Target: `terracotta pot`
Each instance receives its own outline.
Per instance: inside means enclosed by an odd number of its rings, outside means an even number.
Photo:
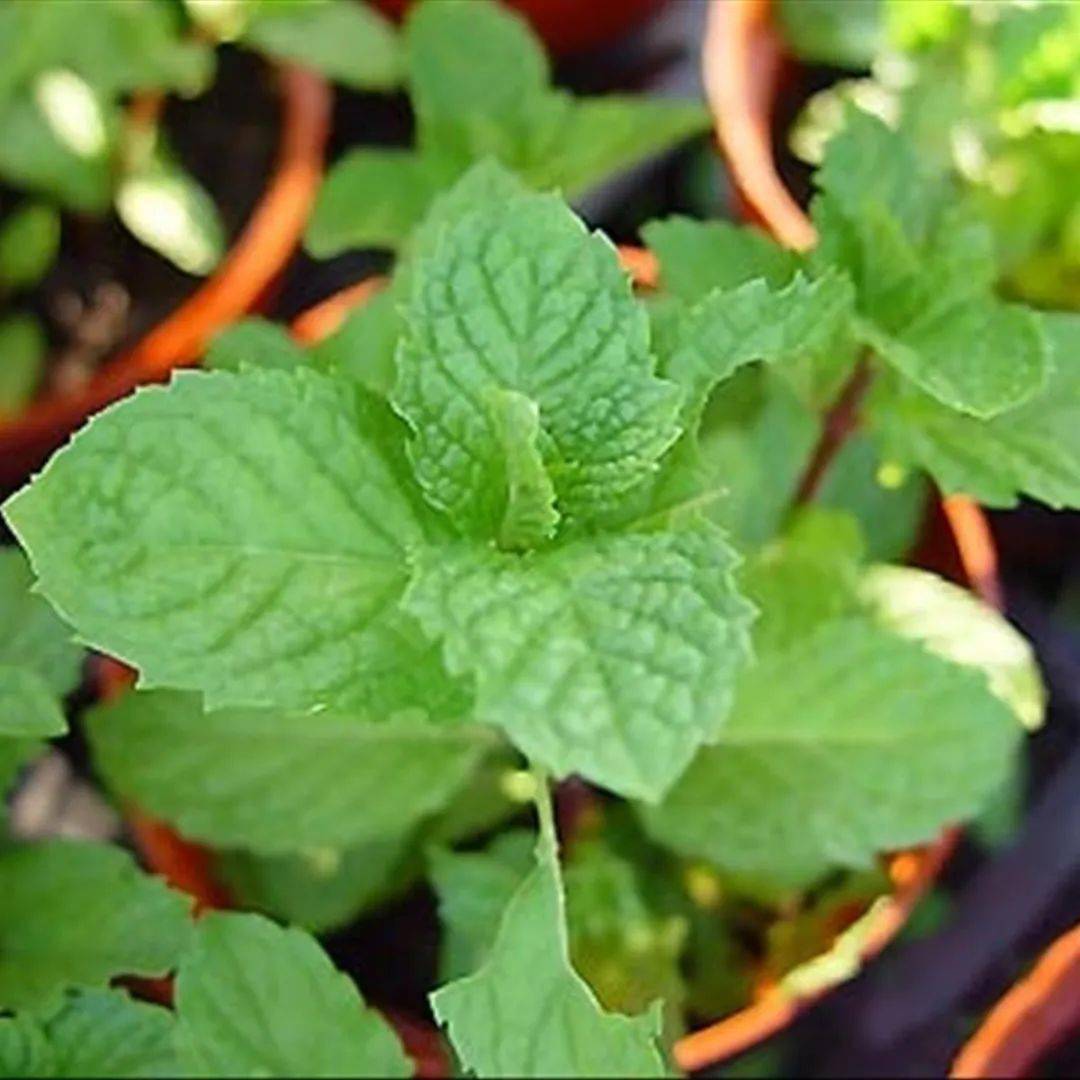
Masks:
[[[1021,1077],[1032,1075],[1042,1059],[1080,1029],[1080,925],[1058,938],[1043,954],[1030,973],[1020,980],[994,1005],[977,1031],[963,1047],[952,1065],[949,1076],[962,1079]]]
[[[668,0],[502,0],[505,5],[518,11],[526,18],[555,55],[567,55],[604,45],[637,26],[662,6]],[[375,0],[378,7],[396,19],[401,20],[414,0]]]
[[[281,135],[275,169],[246,226],[221,266],[177,309],[128,350],[104,364],[84,388],[67,393],[53,392],[36,399],[23,413],[0,423],[0,488],[17,485],[74,431],[88,416],[144,383],[163,380],[173,368],[197,363],[215,332],[252,308],[285,265],[301,235],[323,174],[323,150],[328,136],[333,94],[320,77],[296,67],[281,67],[277,73],[282,105]]]

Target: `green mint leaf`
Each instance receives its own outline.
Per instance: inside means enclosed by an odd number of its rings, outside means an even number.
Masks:
[[[36,758],[43,749],[43,744],[36,739],[5,737],[0,739],[0,797],[6,795],[24,767]],[[0,807],[0,825],[5,819]]]
[[[560,189],[569,199],[581,193],[605,178],[710,128],[710,116],[698,103],[656,100],[611,95],[597,98],[568,99],[564,119],[559,128],[555,145],[521,171],[532,186],[542,189]]]
[[[925,571],[902,566],[875,566],[866,571],[858,586],[860,598],[880,624],[901,635],[921,642],[929,651],[961,665],[973,667],[986,673],[990,689],[1013,710],[1022,725],[1030,730],[1039,728],[1045,716],[1046,692],[1031,644],[997,611],[966,590]]]
[[[291,370],[308,365],[308,354],[293,339],[284,327],[260,318],[249,318],[238,321],[216,335],[207,350],[204,365],[212,370],[239,372],[245,368],[268,368]]]
[[[441,931],[440,982],[449,982],[466,976],[479,968],[486,959],[496,938],[502,914],[534,865],[535,834],[526,830],[517,829],[498,835],[483,851],[455,852],[437,849],[429,855],[430,877],[438,897]]]
[[[929,485],[924,475],[918,470],[902,470],[894,477],[896,471],[884,468],[877,439],[861,431],[849,436],[827,470],[815,500],[819,506],[848,512],[857,519],[864,535],[868,558],[879,561],[902,560],[914,549],[922,527],[930,497]]]
[[[389,398],[396,378],[395,351],[404,326],[398,308],[400,289],[396,280],[351,313],[336,332],[308,349],[312,364],[319,370],[352,380],[383,399]]]
[[[540,434],[539,413],[535,403],[519,393],[498,389],[489,393],[488,402],[492,422],[498,441],[502,445],[505,480],[506,506],[497,534],[499,546],[504,550],[526,550],[538,546],[553,535],[560,517],[554,506],[556,495],[551,479],[546,472],[538,444]]]
[[[0,1022],[0,1071],[5,1075],[31,1077],[106,1077],[123,1078],[163,1077],[179,1075],[179,1063],[173,1048],[174,1017],[167,1009],[134,1000],[116,990],[87,990],[70,995],[56,1014],[46,1019],[35,1019],[24,1013]]]
[[[759,360],[779,364],[815,354],[829,346],[848,325],[852,315],[853,296],[850,284],[842,274],[830,273],[813,282],[798,273],[784,289],[775,292],[764,280],[752,280],[732,290],[716,289],[696,305],[664,320],[664,333],[656,335],[661,374],[684,389],[684,412],[692,415],[701,409],[713,387],[733,374],[741,366]]]
[[[54,206],[40,202],[27,202],[6,216],[0,225],[0,286],[9,291],[30,288],[37,284],[54,262],[59,249],[61,229],[60,215]]]
[[[701,526],[693,530],[604,536],[518,557],[464,544],[422,552],[405,604],[433,637],[442,637],[449,669],[476,677],[476,720],[502,728],[521,751],[561,776],[576,772],[619,793],[655,801],[674,782],[701,743],[714,741],[729,707],[734,676],[747,653],[747,629],[754,610],[738,595],[731,577],[736,558],[717,530]]]
[[[409,451],[418,480],[433,505],[446,510],[462,531],[492,537],[504,514],[505,494],[499,482],[505,456],[487,403],[492,390],[515,391],[534,401],[539,409],[544,458],[563,516],[589,521],[608,509],[621,494],[646,480],[677,435],[678,389],[654,376],[647,317],[635,300],[612,245],[603,237],[590,233],[555,196],[524,195],[491,209],[466,213],[445,229],[434,251],[419,258],[412,269],[406,336],[399,347],[394,405],[415,431]]]
[[[893,338],[867,328],[866,339],[878,354],[933,397],[955,410],[986,419],[1014,408],[1031,399],[1044,385],[1047,375],[1047,349],[1034,311],[988,299],[933,308],[910,324],[902,336]]]
[[[190,931],[187,898],[168,889],[162,881],[142,874],[124,851],[104,845],[59,841],[12,846],[0,851],[0,875],[6,885],[0,894],[0,935],[7,944],[0,958],[0,1007],[46,1011],[58,1004],[65,988],[102,986],[115,975],[161,976],[173,967]]]
[[[787,512],[819,432],[819,420],[772,368],[744,368],[715,390],[702,415],[698,437],[705,476],[701,483],[701,489],[718,493],[708,507],[709,517],[726,529],[742,549],[754,549],[776,535]]]
[[[71,639],[70,631],[56,615],[45,600],[31,592],[34,577],[24,555],[17,548],[2,548],[0,552],[0,618],[3,622],[4,633],[0,640],[0,666],[24,668],[36,674],[56,697],[60,697],[72,691],[79,684],[83,652]]]
[[[1054,507],[1080,507],[1080,317],[1069,314],[1041,315],[1044,335],[1050,346],[1051,371],[1045,389],[1025,404],[987,420],[958,414],[925,395],[913,393],[884,379],[867,404],[867,418],[880,434],[887,456],[924,467],[946,493],[963,492],[990,506],[1012,506],[1023,493]]]
[[[67,730],[63,712],[53,692],[42,677],[28,668],[0,664],[0,737],[34,737],[43,738],[61,735]]]
[[[213,913],[198,921],[192,947],[182,960],[176,983],[177,1047],[183,1069],[196,1076],[299,1076],[406,1077],[413,1070],[390,1026],[366,1004],[346,975],[339,973],[314,939],[299,929],[282,929],[261,916]]]
[[[436,189],[430,163],[410,150],[365,147],[348,153],[332,167],[319,191],[315,207],[304,237],[305,248],[316,258],[328,258],[354,247],[396,248],[403,244],[415,225],[422,219]]]
[[[439,707],[453,697],[435,651],[397,604],[409,576],[406,550],[424,539],[428,525],[401,450],[401,425],[382,402],[307,370],[290,371],[179,373],[168,388],[145,389],[98,415],[32,484],[6,503],[5,516],[32,557],[41,590],[86,641],[139,667],[142,685],[203,691],[209,707],[245,705],[291,708],[362,702],[369,715],[390,714],[436,699]]]
[[[244,28],[240,40],[246,46],[260,52],[314,69],[334,81],[355,89],[391,90],[398,86],[403,77],[404,57],[393,25],[373,7],[341,0],[286,6],[279,11],[276,4],[259,4]]]
[[[824,162],[815,175],[816,186],[844,207],[845,214],[856,220],[868,206],[876,204],[883,208],[900,224],[907,239],[914,243],[923,243],[942,208],[948,190],[941,172],[923,160],[916,146],[905,136],[890,129],[883,121],[851,106],[845,117],[844,128],[827,144]]]
[[[88,154],[78,153],[58,138],[30,91],[24,91],[0,101],[0,131],[4,132],[0,145],[0,177],[13,187],[30,190],[54,198],[66,209],[99,215],[108,208],[112,191],[111,167],[106,145]]]
[[[0,418],[19,412],[34,396],[44,371],[47,348],[47,340],[40,322],[33,316],[19,313],[0,318],[0,410]]]
[[[830,622],[787,648],[763,656],[740,680],[734,709],[717,746],[703,751],[661,805],[641,810],[652,837],[688,855],[710,859],[728,871],[784,887],[806,886],[833,867],[864,867],[877,852],[929,841],[940,827],[976,814],[1009,772],[1020,728],[1008,707],[989,691],[984,675],[941,659],[915,644],[876,628],[863,618]]]
[[[491,156],[517,171],[555,146],[558,126],[568,102],[548,93],[549,71],[545,51],[522,17],[494,3],[476,3],[471,0],[441,0],[437,3],[420,4],[412,11],[406,27],[410,91],[418,125],[420,152],[451,169],[461,172],[474,161]]]
[[[369,842],[388,834],[397,834],[444,807],[469,778],[491,740],[471,729],[429,726],[409,717],[371,720],[362,713],[330,710],[302,713],[233,709],[204,713],[198,696],[165,692],[139,692],[92,713],[89,726],[96,762],[109,784],[150,812],[176,824],[184,834],[223,846],[240,846],[268,853]]]
[[[380,837],[348,848],[320,847],[293,854],[267,856],[239,850],[218,854],[214,870],[240,908],[260,911],[318,935],[343,927],[393,896],[412,879],[413,865],[418,862],[412,847],[413,833]]]
[[[647,1012],[633,1018],[603,1011],[588,986],[571,966],[565,921],[565,903],[554,841],[545,835],[537,847],[535,866],[514,894],[504,912],[486,962],[475,974],[446,986],[430,997],[436,1019],[445,1026],[465,1069],[479,1077],[618,1076],[664,1076],[666,1071],[657,1044],[662,1028],[659,1002]]]
[[[698,303],[716,288],[731,290],[754,279],[763,278],[773,291],[779,291],[789,284],[800,264],[797,254],[781,247],[758,228],[737,226],[721,221],[702,222],[681,215],[651,222],[642,228],[642,237],[659,259],[662,285],[667,292],[689,303]]]

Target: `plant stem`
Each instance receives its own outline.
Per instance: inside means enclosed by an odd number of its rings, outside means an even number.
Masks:
[[[821,434],[798,486],[792,505],[798,507],[810,502],[817,496],[829,468],[848,437],[858,426],[859,421],[858,412],[873,379],[873,374],[868,355],[864,354],[860,359],[825,416]]]
[[[546,770],[534,766],[532,770],[536,787],[534,798],[538,817],[541,840],[549,842],[551,851],[558,851],[558,837],[555,822],[554,807],[549,778]]]

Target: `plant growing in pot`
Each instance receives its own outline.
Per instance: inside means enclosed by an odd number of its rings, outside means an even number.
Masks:
[[[755,957],[767,976],[825,986],[866,929],[858,916],[888,886],[876,873],[878,853],[932,840],[944,826],[979,812],[1007,775],[1025,724],[1038,723],[1042,696],[1029,649],[996,612],[923,571],[873,565],[850,488],[818,507],[843,428],[819,415],[841,386],[893,463],[977,492],[1021,489],[1075,505],[1080,454],[1069,429],[1077,323],[1004,304],[994,297],[979,228],[957,216],[947,177],[924,176],[908,142],[869,118],[855,118],[831,144],[818,183],[819,248],[798,257],[756,232],[676,220],[645,230],[660,263],[659,290],[638,299],[608,240],[588,232],[557,197],[532,192],[496,163],[478,164],[434,202],[394,275],[400,328],[390,364],[376,336],[310,352],[268,335],[246,352],[221,341],[210,372],[180,374],[101,413],[3,512],[33,562],[38,588],[85,642],[138,668],[141,689],[96,712],[89,725],[98,768],[112,787],[197,840],[244,852],[248,903],[263,884],[262,906],[325,926],[429,871],[441,898],[445,981],[432,1005],[465,1069],[481,1075],[662,1074],[670,1046],[684,1068],[702,1064],[702,1040],[676,1038],[687,1024],[743,1003]],[[849,927],[827,964],[804,965],[799,933],[818,924]],[[355,1041],[331,1050],[335,1069],[386,1069]],[[242,1032],[246,1010],[221,1010],[219,1031]],[[342,892],[313,913],[318,876]]]
[[[230,5],[228,26],[220,23],[221,5],[187,4],[185,10],[159,0],[107,0],[93,7],[93,19],[78,5],[16,1],[1,12],[7,67],[0,93],[0,179],[14,187],[0,235],[0,291],[20,309],[0,323],[6,358],[0,382],[0,480],[17,483],[88,414],[143,382],[162,378],[176,365],[196,362],[214,331],[254,306],[289,258],[308,214],[319,178],[331,97],[317,70],[343,83],[386,89],[400,76],[398,37],[378,13],[348,1]],[[221,147],[207,149],[208,112],[174,107],[166,94],[201,95],[214,83],[213,37],[223,36],[272,61],[281,107],[279,156],[273,167],[251,132],[271,128],[273,103],[256,67],[242,75],[246,93],[207,97],[216,125],[235,124]],[[212,196],[182,164],[168,127],[212,179]],[[158,262],[130,242],[120,224],[166,261]],[[223,70],[231,84],[242,62],[230,55]],[[226,254],[225,234],[238,229],[247,223]],[[271,175],[261,191],[242,178],[260,178]],[[191,278],[209,273],[208,280],[193,291]],[[14,188],[27,194],[17,203]]]
[[[889,1],[855,7],[862,19],[828,19],[825,5],[780,2],[775,9],[786,48],[802,59],[873,72],[869,76],[843,79],[811,98],[790,135],[795,153],[809,161],[819,160],[823,141],[843,120],[845,101],[873,113],[910,135],[924,156],[951,169],[960,181],[960,198],[971,203],[992,230],[1003,288],[1040,306],[1076,309],[1080,304],[1080,136],[1075,127],[1075,105],[1080,93],[1080,21],[1074,6],[1049,3],[1022,5],[914,5]],[[954,89],[946,98],[939,91],[944,84]]]

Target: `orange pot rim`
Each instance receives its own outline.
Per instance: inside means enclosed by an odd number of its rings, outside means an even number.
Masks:
[[[964,1080],[994,1077],[1017,1077],[1029,1075],[1034,1066],[1080,1027],[1080,924],[1054,941],[1039,958],[1029,973],[1017,981],[993,1006],[975,1033],[964,1045],[954,1060],[949,1075]]]
[[[253,307],[296,248],[321,181],[325,146],[329,135],[332,93],[325,80],[308,70],[290,65],[275,66],[281,102],[281,133],[273,172],[243,229],[218,269],[173,311],[130,348],[103,364],[83,388],[68,393],[53,392],[37,397],[23,412],[0,422],[0,479],[8,483],[19,482],[90,415],[144,383],[164,380],[173,368],[197,364],[214,333]]]

